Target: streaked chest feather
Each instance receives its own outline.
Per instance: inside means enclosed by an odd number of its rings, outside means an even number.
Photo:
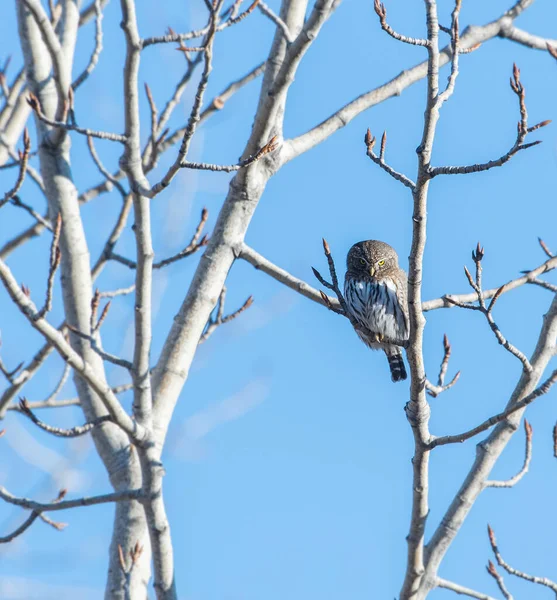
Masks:
[[[362,281],[350,278],[345,281],[345,298],[349,309],[358,322],[371,332],[378,333],[392,339],[407,339],[408,333],[403,309],[400,305],[398,298],[395,284],[389,280],[374,281],[366,280]]]

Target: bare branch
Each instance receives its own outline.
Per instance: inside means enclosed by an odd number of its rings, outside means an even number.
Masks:
[[[71,371],[71,366],[65,362],[63,371],[60,379],[54,389],[47,397],[44,401],[47,404],[54,404],[58,395],[64,386],[68,378]]]
[[[376,141],[375,136],[372,136],[370,130],[368,129],[364,140],[367,148],[367,156],[396,180],[400,182],[413,191],[415,188],[415,183],[403,174],[396,171],[391,167],[385,163],[384,158],[386,139],[386,133],[385,131],[382,138],[380,155],[379,157],[372,151]]]
[[[140,442],[144,434],[142,428],[135,423],[124,410],[111,389],[96,372],[70,345],[64,338],[62,334],[58,331],[43,318],[38,318],[38,312],[35,306],[20,288],[6,264],[0,260],[0,278],[12,299],[34,328],[38,330],[43,336],[98,394],[115,423],[132,438]]]
[[[46,229],[50,231],[54,231],[50,222],[50,221],[35,211],[32,207],[21,200],[20,196],[16,195],[11,199],[10,203],[14,206],[21,208],[25,211],[29,213],[36,221]],[[0,250],[0,257],[2,257],[2,253]]]
[[[549,258],[552,258],[554,255],[549,249],[545,243],[541,238],[538,238],[538,241],[541,247],[546,254]]]
[[[28,381],[37,373],[53,350],[52,345],[47,341],[33,357],[29,363],[25,366],[14,379],[11,386],[5,390],[0,398],[0,417],[4,417],[6,411],[12,400],[19,392],[25,384]],[[65,330],[63,326],[60,329],[63,333]]]
[[[486,480],[484,484],[485,487],[506,488],[512,487],[518,483],[528,471],[531,460],[532,452],[532,427],[526,419],[524,420],[525,438],[526,442],[524,463],[520,471],[510,479],[502,481],[496,480]]]
[[[200,163],[187,161],[183,161],[179,167],[202,170],[208,170],[218,172],[233,172],[249,166],[259,160],[264,156],[276,150],[279,145],[277,140],[277,136],[273,136],[269,142],[262,147],[259,151],[245,159],[234,165],[219,165],[207,163]]]
[[[452,54],[451,59],[451,68],[446,89],[438,95],[437,102],[441,105],[448,100],[454,91],[456,81],[459,71],[459,57],[461,53],[459,42],[460,38],[459,23],[459,16],[461,5],[461,0],[456,0],[454,9],[452,13],[450,33],[451,37],[451,50]],[[473,51],[477,46],[469,49]]]
[[[112,298],[123,295],[127,295],[135,291],[135,284],[132,284],[131,286],[108,291],[100,292],[100,298]]]
[[[52,301],[54,278],[57,270],[60,264],[61,256],[60,243],[59,245],[62,226],[62,220],[61,213],[58,213],[52,241],[51,245],[49,267],[47,282],[47,287],[45,305],[38,311],[37,318],[43,318],[52,308]]]
[[[132,195],[129,194],[123,198],[123,203],[119,214],[111,233],[106,241],[102,251],[91,272],[92,279],[95,279],[99,276],[107,261],[112,258],[113,250],[123,231],[126,225],[132,205]]]
[[[89,497],[82,497],[71,500],[57,501],[49,503],[42,503],[28,499],[14,496],[3,487],[0,487],[0,498],[9,503],[27,509],[32,510],[38,513],[65,510],[78,507],[89,506],[117,502],[125,502],[131,500],[138,500],[142,498],[142,489],[137,489],[125,490],[113,493]]]
[[[526,407],[539,397],[547,393],[557,380],[557,370],[555,370],[545,382],[535,390],[522,399],[518,401],[506,410],[488,419],[474,428],[460,434],[433,438],[427,446],[430,450],[438,446],[454,443],[461,443],[490,428],[494,425],[505,420],[514,413]]]
[[[41,33],[42,38],[47,49],[50,55],[55,76],[54,79],[58,95],[58,105],[56,111],[55,120],[48,124],[55,127],[59,127],[58,123],[64,121],[66,117],[68,108],[68,96],[71,85],[68,79],[67,70],[64,65],[64,53],[57,35],[39,0],[23,0],[31,12]]]
[[[399,96],[405,89],[426,77],[428,70],[428,65],[426,61],[404,70],[390,81],[357,97],[340,108],[322,122],[303,134],[285,142],[283,156],[285,162],[289,161],[312,148],[322,142],[335,132],[344,127],[364,111],[394,96]],[[511,10],[506,13],[496,20],[481,26],[469,26],[460,37],[460,55],[476,48],[482,43],[501,35],[503,30],[516,18],[518,11]],[[448,63],[452,58],[451,44],[439,51],[439,67]]]
[[[211,116],[215,113],[223,109],[228,100],[245,85],[255,79],[265,71],[265,63],[263,62],[239,79],[230,84],[217,96],[212,100],[200,114],[200,125]],[[160,151],[163,152],[183,137],[185,131],[185,127],[177,130],[168,136],[161,144]]]
[[[466,166],[431,167],[429,173],[431,178],[441,175],[467,174],[479,172],[488,170],[492,168],[502,166],[521,150],[529,148],[541,143],[540,141],[525,144],[524,141],[528,133],[547,125],[552,121],[544,121],[530,128],[527,123],[527,114],[525,102],[525,90],[520,80],[520,71],[514,64],[513,71],[513,78],[511,78],[511,88],[518,98],[521,119],[518,124],[518,128],[516,141],[509,151],[497,159],[482,163]]]
[[[535,269],[529,271],[524,275],[508,282],[502,286],[482,291],[482,297],[484,300],[492,298],[498,293],[501,295],[519,287],[525,284],[531,283],[541,275],[557,268],[557,257],[553,257],[546,261],[541,265]],[[473,302],[478,299],[477,293],[470,293],[472,294],[446,295],[440,298],[427,301],[422,303],[422,309],[424,312],[441,308],[449,308]]]
[[[437,578],[437,587],[450,590],[457,594],[466,596],[480,600],[497,600],[490,596],[465,587],[451,581],[446,580],[441,578]]]
[[[512,596],[506,587],[503,577],[499,574],[492,561],[488,561],[488,566],[486,567],[488,572],[495,580],[501,592],[506,600],[514,600]]]
[[[494,533],[490,525],[488,525],[488,532],[490,543],[498,564],[506,570],[510,574],[526,580],[527,581],[547,587],[557,594],[557,584],[549,579],[544,577],[538,577],[530,575],[522,571],[515,569],[505,562],[499,551]]]
[[[20,412],[26,416],[41,429],[58,437],[71,438],[78,437],[89,432],[95,427],[107,422],[112,422],[112,417],[105,415],[98,418],[81,426],[77,426],[70,429],[64,429],[48,425],[40,420],[32,411],[28,402],[25,398],[21,398],[19,404]]]
[[[464,270],[470,286],[474,289],[476,296],[479,305],[466,304],[456,300],[452,297],[446,297],[447,301],[459,307],[479,311],[485,316],[497,340],[503,347],[520,361],[526,371],[530,372],[532,367],[526,355],[507,340],[500,330],[493,317],[492,311],[495,304],[500,296],[503,292],[505,286],[501,286],[493,295],[490,304],[486,307],[484,295],[482,291],[482,271],[481,262],[485,253],[478,242],[477,249],[472,254],[476,267],[476,278],[475,282],[465,265]]]
[[[93,0],[92,5],[95,15],[95,45],[87,66],[72,84],[72,89],[75,91],[90,75],[95,68],[98,62],[100,54],[103,48],[103,42],[102,21],[103,17],[102,10],[102,4],[103,0]]]
[[[38,118],[43,122],[50,126],[76,132],[86,136],[122,143],[126,143],[126,136],[109,132],[97,131],[80,127],[74,124],[70,124],[62,121],[54,120],[49,119],[43,112],[37,97],[33,94],[30,93],[27,101],[29,105],[34,111]]]
[[[236,318],[253,304],[253,297],[249,296],[242,306],[234,312],[224,316],[224,310],[226,294],[226,287],[223,288],[219,297],[218,304],[216,310],[216,316],[211,316],[208,322],[205,330],[199,340],[199,344],[205,342],[214,332],[219,326],[228,323]]]
[[[208,211],[205,207],[202,211],[200,221],[192,238],[186,247],[180,252],[173,256],[152,264],[152,269],[159,269],[174,263],[195,253],[208,244],[209,239],[207,235],[199,239],[208,217]],[[137,269],[137,263],[127,258],[115,253],[111,252],[109,258],[131,269]]]
[[[11,541],[20,535],[31,526],[34,522],[39,516],[39,513],[35,512],[31,512],[25,521],[11,533],[5,536],[0,536],[0,543],[7,543]]]
[[[122,185],[117,178],[112,175],[104,166],[101,161],[97,153],[94,144],[92,135],[87,135],[87,144],[92,158],[101,174],[105,177],[106,180],[113,184],[120,193],[124,199],[127,195],[127,193]]]
[[[212,67],[212,59],[213,45],[216,33],[218,22],[218,12],[222,4],[222,0],[218,0],[218,5],[213,8],[211,12],[207,35],[204,42],[204,54],[203,52],[204,66],[203,71],[199,82],[188,122],[184,132],[178,155],[174,162],[159,183],[155,184],[151,189],[148,196],[152,198],[161,191],[168,186],[180,168],[182,162],[186,160],[192,138],[194,134],[200,119],[200,112]]]
[[[458,380],[460,376],[460,371],[458,371],[450,382],[445,385],[444,382],[451,353],[451,346],[445,333],[443,341],[444,355],[439,372],[437,385],[433,385],[426,379],[426,388],[430,396],[435,397],[451,388]]]
[[[69,330],[79,337],[90,342],[92,348],[99,356],[105,360],[130,371],[132,370],[132,363],[129,361],[107,352],[102,348],[93,336],[80,331],[78,329],[68,325]]]
[[[80,406],[80,400],[78,396],[74,398],[71,398],[54,401],[47,398],[47,400],[41,401],[28,402],[29,408],[32,410],[47,408],[56,408],[72,406]],[[133,383],[127,383],[112,388],[112,392],[115,394],[123,393],[133,388]],[[22,412],[19,403],[9,405],[8,410],[19,412]]]
[[[266,3],[261,0],[259,0],[257,6],[261,12],[263,14],[269,18],[283,33],[286,40],[290,43],[294,42],[294,38],[285,22],[275,13],[272,10]]]
[[[276,280],[309,299],[326,307],[330,305],[334,307],[334,312],[341,313],[340,306],[335,298],[328,296],[326,302],[322,297],[319,291],[304,281],[295,277],[286,271],[269,261],[250,247],[243,243],[237,253],[238,258],[245,260],[257,269],[271,276]]]
[[[413,45],[427,47],[429,43],[428,39],[420,39],[408,37],[400,34],[393,30],[388,24],[386,20],[386,9],[383,3],[379,0],[375,0],[374,5],[375,11],[379,18],[382,29],[392,37],[398,41]]]
[[[27,170],[30,150],[30,140],[27,128],[25,127],[23,141],[24,139],[24,149],[22,153],[20,153],[19,160],[19,172],[17,180],[13,188],[6,193],[0,203],[0,208],[9,201],[15,197],[23,184]]]

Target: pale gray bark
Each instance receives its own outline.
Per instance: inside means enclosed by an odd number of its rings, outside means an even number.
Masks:
[[[505,411],[463,436],[469,437],[498,423],[486,440],[478,445],[478,455],[462,487],[427,546],[424,535],[428,508],[429,453],[449,440],[432,436],[428,429],[429,409],[423,352],[424,311],[466,303],[493,298],[527,283],[541,285],[538,277],[557,266],[557,259],[551,256],[541,266],[499,288],[422,302],[421,285],[427,229],[427,200],[431,178],[454,171],[447,167],[431,168],[431,156],[440,107],[452,94],[458,73],[458,54],[497,36],[543,51],[548,41],[515,28],[513,21],[533,0],[521,0],[497,20],[482,26],[470,27],[458,38],[458,2],[453,17],[453,42],[445,48],[439,49],[436,0],[425,0],[428,36],[426,40],[413,40],[391,30],[381,5],[377,10],[382,28],[399,41],[425,46],[429,60],[403,72],[389,82],[353,100],[311,130],[289,141],[282,137],[287,96],[301,60],[338,4],[338,0],[316,0],[306,19],[307,0],[283,0],[279,16],[262,2],[260,9],[277,27],[266,62],[229,86],[203,110],[204,93],[211,70],[212,39],[220,31],[236,23],[242,15],[218,22],[219,2],[204,30],[142,40],[137,26],[134,0],[119,0],[127,51],[123,81],[125,135],[90,131],[68,123],[74,49],[79,26],[98,14],[107,1],[95,0],[80,15],[78,1],[60,0],[53,25],[39,0],[16,0],[21,44],[25,62],[25,76],[16,81],[0,114],[0,164],[10,156],[30,113],[23,87],[38,98],[34,116],[39,142],[40,176],[28,170],[44,190],[48,203],[48,215],[0,249],[0,278],[14,301],[47,343],[0,398],[0,415],[4,414],[23,385],[35,374],[53,349],[73,368],[80,403],[115,492],[101,497],[56,504],[57,508],[18,498],[0,489],[1,498],[32,510],[26,521],[2,541],[9,541],[27,529],[45,511],[103,502],[116,502],[105,598],[145,598],[152,565],[157,599],[174,600],[178,597],[169,524],[165,513],[161,456],[174,408],[187,378],[197,347],[223,320],[225,281],[234,261],[240,257],[311,300],[341,313],[337,299],[323,297],[317,289],[281,269],[247,246],[243,240],[269,179],[286,163],[320,143],[365,110],[401,92],[414,83],[427,77],[426,111],[415,182],[387,166],[368,143],[368,156],[410,189],[413,197],[412,244],[409,273],[410,338],[408,349],[411,377],[410,397],[406,410],[414,437],[413,497],[406,572],[400,600],[425,598],[437,586],[479,599],[490,597],[439,577],[438,571],[445,554],[481,491],[489,486],[513,484],[527,471],[530,453],[528,444],[524,468],[508,482],[489,482],[488,475],[516,428],[526,404],[533,400],[557,340],[557,298],[546,315],[536,349],[520,379]],[[178,170],[183,167],[236,171],[206,248],[153,372],[151,361],[151,296],[153,260],[150,199],[167,187]],[[93,281],[110,257],[133,204],[136,246],[135,260],[120,259],[135,269],[135,337],[133,363],[122,362],[130,371],[134,396],[133,415],[127,415],[107,382],[102,358],[96,350],[101,339],[92,326]],[[63,222],[60,243],[64,308],[71,343],[35,307],[3,260],[10,252],[56,222],[58,214]],[[198,124],[218,110],[235,91],[264,70],[264,76],[251,134],[238,165],[223,165],[187,162],[188,148]],[[141,52],[151,44],[196,38],[203,38],[205,46],[191,64],[158,118],[152,101],[151,139],[141,151],[138,78]],[[72,179],[70,131],[115,140],[125,148],[118,171],[111,176],[101,164],[90,139],[90,149],[105,181],[79,196]],[[124,199],[121,212],[101,256],[92,268],[79,205],[116,186]],[[186,126],[157,141],[198,65],[204,64],[193,110]],[[162,183],[153,185],[146,178],[160,154],[181,138],[183,145]],[[439,92],[439,68],[451,61],[451,75],[446,90]],[[118,182],[127,176],[130,193]],[[122,564],[132,552],[132,568]],[[249,306],[249,300],[230,319]],[[217,320],[210,318],[217,304]]]
[[[61,240],[61,274],[66,321],[81,331],[89,332],[92,291],[90,260],[71,172],[70,137],[62,132],[58,144],[45,143],[40,146],[41,172],[46,189],[51,219],[60,212],[63,224]],[[77,27],[78,14],[70,8],[67,12],[63,27],[67,40],[69,56],[60,57],[60,76],[65,80],[65,88],[50,77],[52,65],[37,25],[24,0],[17,0],[18,20],[29,89],[39,98],[43,112],[50,117],[56,115],[61,102],[60,93],[67,94],[70,81],[70,70],[73,58],[73,30]],[[108,424],[92,432],[96,448],[108,472],[113,487],[117,491],[141,487],[141,477],[136,455],[131,453],[128,437],[117,426]],[[131,548],[136,542],[145,543],[146,535],[142,509],[137,500],[116,505],[106,593],[107,598],[123,598],[123,575],[118,565],[118,547]],[[108,414],[103,403],[88,383],[76,375],[74,380],[87,421]],[[102,360],[81,337],[71,335],[71,345],[107,387]],[[145,586],[149,577],[149,558],[146,552],[139,567],[134,570],[133,589],[139,594],[145,594]],[[36,123],[39,139],[49,137],[50,129],[36,118]]]

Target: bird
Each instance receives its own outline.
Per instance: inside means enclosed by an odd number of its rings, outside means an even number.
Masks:
[[[391,341],[403,343],[409,338],[409,318],[407,298],[407,276],[405,271],[399,267],[397,253],[389,244],[377,240],[369,240],[356,243],[350,249],[347,256],[347,269],[345,277],[344,291],[346,307],[356,332],[361,340],[370,348],[375,350],[382,349],[387,357],[393,382],[406,380],[407,376],[400,345]]]

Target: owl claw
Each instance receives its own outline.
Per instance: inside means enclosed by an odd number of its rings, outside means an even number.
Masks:
[[[379,333],[375,333],[375,335],[376,341],[380,343],[383,342],[384,337],[383,334]]]

